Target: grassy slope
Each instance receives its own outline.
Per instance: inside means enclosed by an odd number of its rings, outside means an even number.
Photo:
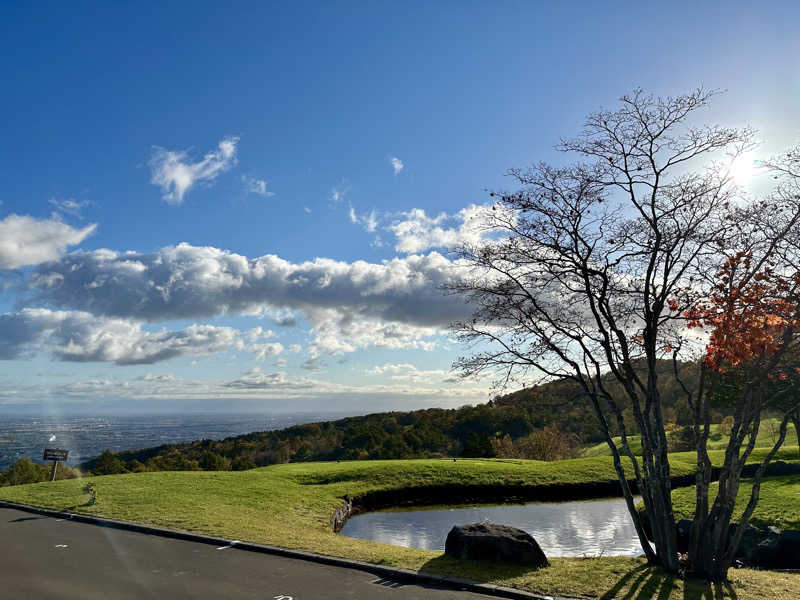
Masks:
[[[763,480],[760,491],[759,502],[751,519],[752,524],[762,526],[775,525],[781,528],[800,530],[800,476],[784,476],[768,477]],[[692,519],[695,500],[694,487],[677,489],[673,493],[673,499],[676,519]],[[738,520],[747,504],[751,491],[751,484],[745,479],[740,488],[734,512],[734,519]],[[713,500],[716,494],[716,485],[712,484],[709,497]]]
[[[392,546],[338,536],[331,531],[330,520],[345,494],[358,495],[370,490],[393,489],[424,485],[507,484],[546,485],[550,483],[601,481],[615,478],[609,459],[601,457],[549,463],[513,460],[434,460],[288,464],[241,472],[164,472],[95,477],[99,502],[94,506],[84,506],[87,497],[81,490],[85,482],[74,480],[1,488],[0,497],[13,501],[219,535],[415,569],[422,569],[517,587],[542,593],[586,597],[685,598],[707,593],[709,598],[720,597],[711,590],[684,591],[684,583],[664,576],[635,559],[618,558],[586,559],[553,559],[553,568],[534,571],[503,565],[486,565],[454,561],[434,552]],[[794,598],[800,596],[800,575],[787,575],[743,570],[733,572],[733,590],[738,598]],[[689,454],[673,455],[674,474],[691,473],[693,457]]]
[[[759,448],[772,446],[777,438],[778,419],[771,418],[764,420],[759,429],[756,445]],[[730,437],[719,432],[719,425],[713,423],[710,428],[710,436],[708,444],[709,450],[725,450]],[[790,458],[797,458],[798,448],[797,433],[791,423],[788,428],[786,438],[782,448],[790,454],[793,450],[795,455]],[[610,456],[610,450],[605,441],[585,448],[582,453],[583,457],[604,456]],[[641,454],[641,444],[639,435],[633,435],[628,438],[632,449],[635,454]],[[619,446],[621,438],[616,436],[613,441]]]

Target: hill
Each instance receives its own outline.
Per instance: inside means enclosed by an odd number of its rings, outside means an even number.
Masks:
[[[593,411],[575,383],[563,380],[548,383],[500,396],[485,404],[454,409],[426,409],[407,412],[388,412],[295,426],[280,430],[253,433],[219,440],[200,440],[192,442],[103,455],[81,466],[95,473],[111,474],[129,471],[178,470],[239,470],[285,462],[452,457],[485,457],[506,456],[498,442],[505,439],[506,446],[546,428],[563,444],[555,459],[577,454],[580,444],[595,444],[604,441]],[[688,414],[685,403],[671,377],[662,377],[662,400],[668,421],[682,423]],[[688,379],[692,379],[693,365],[683,364],[681,368]],[[663,360],[658,369],[665,373],[673,368],[671,362]],[[613,382],[608,382],[609,387],[623,397]]]

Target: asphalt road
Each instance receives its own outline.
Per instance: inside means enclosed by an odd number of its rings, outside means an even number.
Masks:
[[[78,599],[169,599],[190,598],[287,600],[348,599],[371,600],[478,600],[492,597],[464,591],[389,581],[366,572],[305,561],[194,542],[172,539],[38,515],[0,507],[0,597],[17,600]]]

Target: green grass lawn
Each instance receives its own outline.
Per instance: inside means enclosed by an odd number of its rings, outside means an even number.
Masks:
[[[765,419],[761,424],[757,438],[756,447],[761,448],[771,447],[778,438],[779,419],[774,418]],[[723,450],[727,447],[729,436],[720,433],[720,426],[713,423],[710,427],[710,435],[708,443],[709,450]],[[798,451],[797,431],[790,423],[782,449],[790,455],[794,450],[794,456],[789,457],[795,459],[800,458]],[[581,453],[583,457],[610,456],[611,452],[606,442],[585,447]],[[639,434],[628,436],[631,449],[637,455],[641,455],[641,442]],[[619,448],[621,437],[612,438]]]
[[[800,530],[800,475],[786,476],[765,477],[760,488],[759,502],[750,520],[753,525],[763,526],[774,525],[784,529],[791,529]],[[695,499],[695,491],[694,487],[675,489],[672,494],[676,519],[693,519]],[[736,503],[733,518],[738,521],[749,500],[751,490],[751,485],[749,481],[743,480]],[[716,484],[712,484],[709,494],[711,501],[716,495]]]
[[[343,537],[331,532],[331,518],[346,493],[354,497],[369,491],[436,485],[541,485],[615,480],[609,458],[597,457],[549,463],[519,460],[425,460],[287,464],[239,472],[163,472],[93,477],[99,495],[95,506],[86,506],[88,496],[82,492],[84,480],[70,480],[0,488],[0,498],[22,503],[206,533],[388,565],[435,572],[516,587],[540,593],[585,598],[743,598],[800,598],[800,576],[744,570],[731,571],[732,583],[717,589],[673,579],[645,565],[642,560],[625,558],[553,559],[553,567],[536,571],[507,565],[490,565],[451,560],[438,552],[410,549]],[[693,455],[686,453],[672,456],[674,475],[692,473]],[[720,453],[715,453],[715,461],[721,461]],[[459,501],[455,489],[453,502]]]

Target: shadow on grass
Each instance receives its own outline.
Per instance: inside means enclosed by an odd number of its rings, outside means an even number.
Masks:
[[[590,587],[582,593],[574,587],[576,595],[596,597],[600,600],[737,600],[737,593],[729,582],[712,584],[702,580],[682,580],[657,568],[642,564],[627,569],[610,572],[598,563],[592,565],[592,558],[586,561],[586,571],[594,580]],[[501,584],[505,581],[517,578],[531,578],[521,586],[535,589],[537,593],[551,595],[559,591],[544,589],[546,577],[536,585],[537,570],[528,567],[509,564],[458,560],[443,555],[427,561],[420,570],[487,583]],[[546,576],[548,568],[540,573]],[[555,570],[559,567],[549,567]]]
[[[673,579],[665,576],[646,565],[641,565],[628,571],[606,592],[601,596],[601,600],[609,600],[620,598],[625,600],[632,599],[651,599],[666,600],[670,595],[675,585]]]
[[[682,580],[655,567],[640,565],[624,574],[607,592],[600,596],[600,600],[661,600],[676,599],[682,596],[683,600],[737,600],[738,596],[730,583],[710,583],[706,581],[694,579]],[[681,595],[680,587],[684,588]]]
[[[447,576],[461,578],[484,583],[491,582],[496,583],[500,580],[505,580],[524,576],[537,571],[530,567],[499,562],[466,560],[455,559],[445,555],[441,555],[426,562],[419,570]]]
[[[693,579],[687,579],[684,585],[684,600],[693,600],[697,599],[704,600],[713,600],[730,599],[735,600],[738,598],[735,590],[730,582],[724,582],[710,583],[706,581]]]

